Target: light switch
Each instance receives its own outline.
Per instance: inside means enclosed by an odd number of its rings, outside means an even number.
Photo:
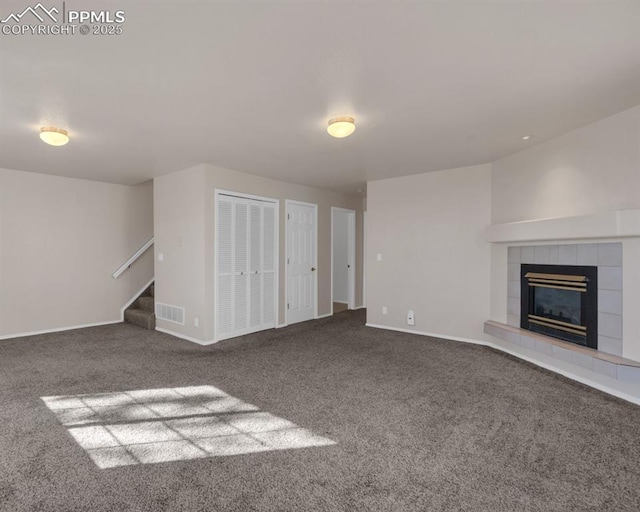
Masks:
[[[382,261],[382,253],[377,253],[376,257],[377,261]]]
[[[158,256],[158,260],[159,262],[163,262],[164,258],[164,257],[163,253],[159,253]]]

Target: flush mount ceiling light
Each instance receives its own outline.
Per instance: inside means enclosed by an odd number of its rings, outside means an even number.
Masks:
[[[522,140],[527,141],[531,139],[532,139],[533,136],[531,135],[524,135],[526,136],[522,136]]]
[[[64,129],[48,126],[50,127],[42,127],[40,131],[40,137],[42,141],[50,145],[55,146],[62,146],[68,143],[69,139],[68,132]]]
[[[331,136],[338,138],[343,138],[348,136],[352,134],[355,129],[354,118],[349,116],[339,116],[333,118],[329,120],[328,124],[327,131]]]

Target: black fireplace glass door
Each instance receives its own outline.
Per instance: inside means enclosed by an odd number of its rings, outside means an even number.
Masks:
[[[534,315],[577,325],[582,325],[581,316],[581,292],[572,290],[566,290],[554,288],[538,287],[534,287]]]
[[[550,265],[546,264],[522,264],[520,270],[521,276],[521,309],[520,324],[521,328],[592,348],[597,349],[598,332],[597,323],[598,268],[593,266]]]

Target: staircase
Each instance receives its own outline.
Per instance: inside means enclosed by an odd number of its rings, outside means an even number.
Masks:
[[[154,285],[152,284],[125,310],[124,317],[125,321],[149,330],[155,330],[155,310]]]

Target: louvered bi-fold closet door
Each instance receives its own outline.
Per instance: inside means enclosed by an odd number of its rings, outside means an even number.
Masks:
[[[217,313],[216,318],[216,330],[219,338],[225,338],[233,335],[234,327],[233,290],[234,230],[234,208],[233,199],[219,195],[217,203],[217,216],[216,245],[217,249],[216,302]]]
[[[248,332],[249,322],[249,291],[248,287],[249,281],[248,277],[249,273],[249,231],[248,227],[249,213],[249,201],[241,199],[234,198],[234,235],[233,239],[234,247],[234,259],[233,263],[234,279],[233,297],[234,321],[234,334],[237,335]]]
[[[252,330],[260,329],[262,325],[262,220],[262,204],[256,201],[252,201],[249,205],[249,239],[250,243],[249,272],[249,328]]]
[[[217,238],[216,242],[218,267],[216,278],[216,299],[217,306],[216,325],[217,339],[224,339],[274,327],[276,323],[276,267],[277,263],[276,230],[277,217],[276,204],[257,200],[219,195],[217,213]]]
[[[276,325],[276,279],[277,253],[276,224],[277,220],[276,215],[276,204],[272,203],[265,203],[262,205],[263,211],[263,221],[262,260],[263,262],[262,275],[263,290],[262,295],[262,315],[263,329],[274,328]]]

